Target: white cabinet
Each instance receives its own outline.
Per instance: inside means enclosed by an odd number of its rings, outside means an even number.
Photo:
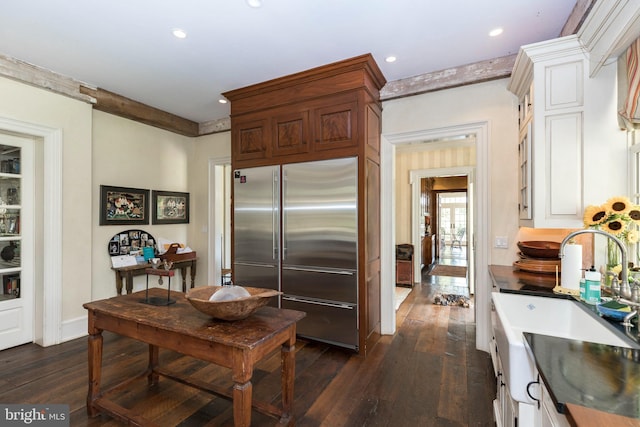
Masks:
[[[532,396],[533,397],[538,400],[539,404],[533,405],[535,409],[532,415],[532,425],[536,427],[570,427],[570,424],[565,416],[557,411],[551,397],[549,392],[541,379],[538,379],[539,382],[530,386],[529,390]]]
[[[514,401],[507,386],[504,381],[503,377],[501,360],[497,351],[497,346],[494,338],[490,343],[490,351],[494,368],[494,372],[496,377],[496,398],[493,402],[494,415],[497,427],[518,427],[518,402]]]
[[[590,204],[597,204],[617,194],[624,194],[626,186],[626,163],[625,134],[617,127],[616,98],[616,63],[605,67],[597,77],[589,77],[588,54],[574,35],[544,42],[523,46],[519,52],[508,88],[519,98],[519,216],[521,225],[540,228],[582,228],[584,207]]]

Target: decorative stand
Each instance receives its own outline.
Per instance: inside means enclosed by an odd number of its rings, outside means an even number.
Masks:
[[[227,284],[231,284],[231,278],[232,270],[223,268],[221,270],[221,286],[223,286]]]
[[[175,303],[177,301],[170,298],[170,289],[171,277],[173,277],[175,273],[175,270],[170,270],[154,268],[146,268],[145,272],[147,276],[145,298],[139,302],[152,305],[159,306],[167,306]],[[148,297],[149,283],[149,275],[159,276],[158,283],[161,287],[163,283],[162,277],[167,275],[168,279],[168,291],[166,299],[159,297]]]

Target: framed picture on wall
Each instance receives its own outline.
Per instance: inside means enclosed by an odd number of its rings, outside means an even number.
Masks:
[[[149,190],[141,189],[100,185],[100,225],[118,225],[141,224],[149,224]]]
[[[153,211],[152,224],[170,224],[189,223],[189,193],[161,191],[154,190],[152,195],[153,205]]]

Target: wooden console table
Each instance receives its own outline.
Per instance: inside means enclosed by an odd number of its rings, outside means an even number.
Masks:
[[[133,287],[133,277],[136,276],[145,274],[145,269],[150,267],[150,264],[145,263],[131,266],[121,267],[111,267],[115,272],[116,286],[117,294],[122,296],[123,282],[123,277],[126,284],[126,293],[131,294]],[[186,287],[187,267],[190,271],[191,287],[193,289],[196,273],[197,258],[180,261],[174,261],[172,269],[180,269],[182,278],[182,292],[186,292]]]
[[[148,369],[134,379],[147,377],[149,385],[156,385],[160,375],[217,395],[233,399],[234,426],[249,426],[251,422],[251,408],[279,419],[279,425],[294,425],[293,414],[293,392],[295,369],[296,322],[305,316],[304,312],[270,307],[263,307],[247,318],[233,322],[217,321],[193,308],[182,293],[174,291],[171,295],[177,302],[169,306],[157,306],[139,303],[145,296],[145,291],[83,304],[88,311],[88,379],[87,412],[92,418],[101,412],[108,414],[119,420],[129,421],[133,425],[154,425],[133,412],[109,400],[109,392],[125,388],[132,378],[105,391],[101,390],[103,342],[102,330],[109,331],[150,344]],[[159,347],[168,349],[231,369],[234,385],[232,390],[221,389],[210,384],[179,376],[159,367]],[[282,371],[282,409],[266,402],[252,402],[252,385],[251,380],[255,364],[278,347],[281,348]],[[164,297],[167,291],[159,288],[150,288],[149,295]]]

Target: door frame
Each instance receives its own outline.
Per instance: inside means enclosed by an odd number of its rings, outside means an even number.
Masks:
[[[475,285],[476,348],[488,352],[490,332],[490,303],[491,283],[488,270],[490,249],[489,242],[490,202],[491,198],[489,182],[489,121],[480,121],[434,129],[427,129],[409,132],[382,134],[380,151],[381,159],[381,201],[381,245],[381,333],[386,334],[394,334],[396,329],[395,314],[394,276],[395,270],[395,211],[396,207],[395,186],[395,146],[428,140],[449,139],[463,135],[472,135],[476,142],[476,157],[473,188],[473,195],[475,202],[474,221],[477,225],[473,239],[468,239],[476,253],[474,287]]]
[[[34,304],[41,309],[41,317],[34,318],[34,341],[43,346],[59,344],[62,339],[62,201],[62,170],[63,136],[62,129],[0,117],[0,132],[11,132],[28,137],[38,138],[43,144],[44,166],[43,175],[43,206],[48,207],[42,211],[43,224],[42,251],[47,255],[38,261],[41,265],[34,268],[42,268],[43,276],[42,288],[35,286],[34,292],[35,298]]]
[[[213,284],[217,284],[221,283],[221,269],[220,260],[223,258],[230,263],[228,268],[231,268],[231,259],[230,255],[231,251],[231,218],[230,214],[231,196],[231,182],[232,178],[231,157],[227,156],[225,157],[213,158],[209,159],[208,178],[209,186],[208,209],[208,230],[210,230],[208,237],[208,256],[207,263],[213,268],[208,268],[208,283]],[[230,173],[227,180],[221,177],[221,173],[218,167],[224,167],[228,165]],[[217,237],[224,236],[223,244]]]
[[[410,180],[412,199],[412,222],[411,229],[412,243],[416,249],[421,247],[420,212],[421,178],[430,178],[456,176],[465,176],[467,179],[467,188],[465,191],[467,198],[466,208],[467,230],[467,285],[471,294],[475,294],[475,287],[473,281],[475,270],[475,253],[472,243],[475,232],[476,225],[473,221],[473,213],[476,208],[475,202],[469,189],[472,187],[476,170],[476,166],[467,166],[463,167],[439,168],[414,170],[410,171]],[[421,269],[420,262],[414,264],[414,277],[421,278]],[[460,191],[448,190],[439,193],[454,193]]]

